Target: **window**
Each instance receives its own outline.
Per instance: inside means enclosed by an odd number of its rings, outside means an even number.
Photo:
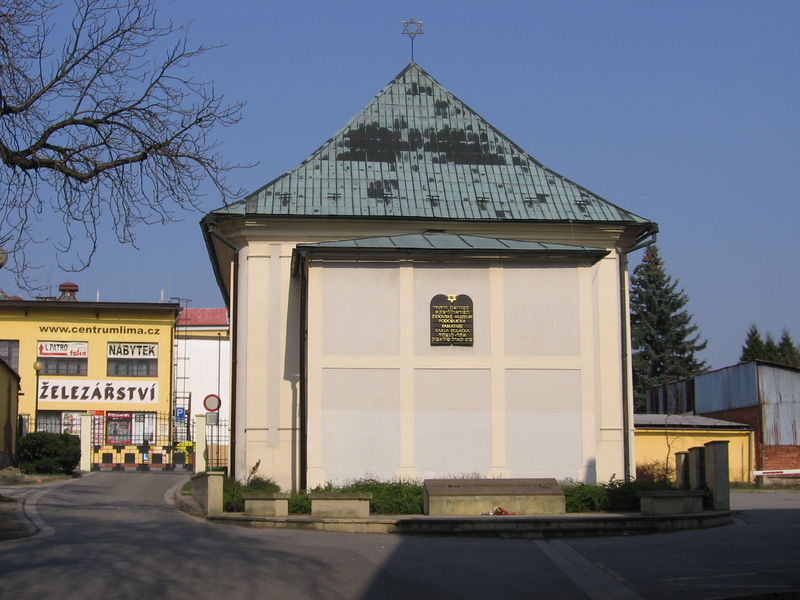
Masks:
[[[45,431],[53,433],[68,433],[74,435],[80,435],[80,417],[82,412],[39,411],[39,423],[37,427],[37,431]]]
[[[53,357],[38,357],[43,366],[40,372],[41,375],[87,375],[87,358]]]
[[[125,377],[158,377],[158,343],[142,343],[110,342],[107,346],[107,375]]]
[[[114,376],[141,377],[154,377],[158,375],[157,360],[151,359],[135,359],[113,358],[108,358],[107,367],[107,376]]]
[[[19,372],[19,340],[0,340],[0,356],[14,371]]]
[[[41,340],[37,342],[37,360],[42,364],[41,375],[76,375],[83,376],[87,375],[88,355],[88,343],[77,341],[63,341]]]

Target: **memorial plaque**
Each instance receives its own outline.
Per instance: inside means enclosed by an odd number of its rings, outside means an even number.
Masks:
[[[431,337],[431,346],[473,346],[474,342],[473,307],[472,299],[468,295],[444,294],[438,294],[430,301]]]

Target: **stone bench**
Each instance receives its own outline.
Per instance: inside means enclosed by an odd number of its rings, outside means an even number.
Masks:
[[[311,503],[311,516],[316,517],[355,518],[369,518],[369,503],[372,498],[372,493],[311,493],[309,496]]]
[[[424,514],[435,516],[475,516],[490,513],[499,507],[510,513],[518,515],[559,515],[565,513],[565,500],[563,491],[554,478],[538,478],[534,479],[429,479],[424,481]]]
[[[678,490],[655,490],[651,491],[643,491],[638,493],[641,505],[641,514],[649,516],[660,515],[687,514],[695,514],[703,511],[703,499],[706,493],[702,491]]]
[[[284,517],[288,516],[288,505],[289,493],[274,492],[270,493],[264,492],[245,492],[243,495],[245,507],[245,514],[251,516]]]

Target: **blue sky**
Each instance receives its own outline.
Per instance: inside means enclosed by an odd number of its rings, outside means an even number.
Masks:
[[[410,61],[409,39],[401,35],[401,21],[413,16],[424,23],[424,34],[416,39],[416,61],[448,89],[545,165],[613,202],[660,224],[659,245],[668,270],[690,297],[689,309],[709,346],[703,357],[716,368],[735,362],[750,323],[778,335],[785,326],[800,343],[800,281],[797,264],[800,138],[800,3],[789,0],[581,1],[511,1],[490,3],[465,0],[261,1],[159,0],[159,17],[190,25],[191,41],[227,44],[192,64],[198,77],[211,80],[226,97],[247,102],[241,124],[217,133],[221,149],[232,163],[259,163],[231,175],[232,182],[250,192],[293,167],[331,136]],[[80,284],[80,299],[116,301],[157,301],[161,296],[189,298],[193,307],[222,306],[223,300],[215,284],[198,224],[202,214],[187,213],[182,222],[139,230],[139,251],[106,238],[90,270],[63,274],[42,248],[41,259],[53,287],[66,279]],[[0,271],[0,288],[17,293],[9,274]],[[219,206],[211,194],[202,202],[208,211]]]

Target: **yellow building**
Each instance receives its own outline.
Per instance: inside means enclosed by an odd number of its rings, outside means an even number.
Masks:
[[[23,431],[41,430],[79,434],[81,415],[92,414],[93,465],[136,468],[152,462],[167,463],[173,443],[188,438],[188,424],[183,437],[179,415],[173,422],[172,378],[174,327],[180,308],[176,303],[78,302],[76,284],[61,284],[59,297],[36,300],[7,299],[0,302],[0,357],[19,374],[21,382],[19,409]]]
[[[754,455],[753,428],[749,425],[725,421],[689,414],[636,414],[635,419],[635,442],[637,471],[652,465],[666,465],[672,479],[675,480],[675,454],[712,441],[729,441],[729,470],[730,480],[736,482],[751,482],[751,472],[754,467]]]
[[[11,464],[16,449],[17,415],[19,384],[19,375],[0,358],[0,469]]]

